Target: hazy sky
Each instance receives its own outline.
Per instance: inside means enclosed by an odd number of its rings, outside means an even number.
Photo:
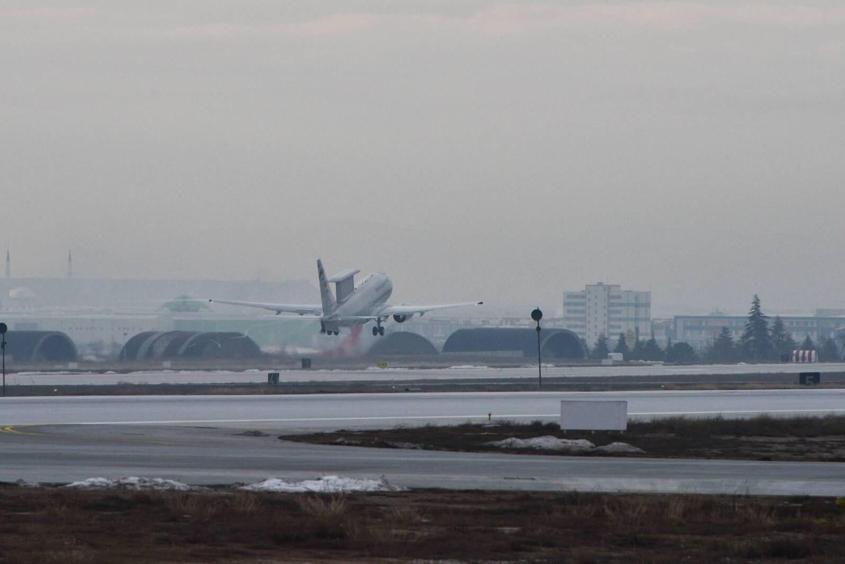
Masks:
[[[11,248],[15,275],[62,275],[68,247],[80,276],[314,279],[314,258],[322,255],[330,271],[348,267],[387,271],[394,279],[396,301],[432,302],[483,298],[493,304],[541,304],[558,309],[562,290],[601,280],[652,291],[655,313],[744,308],[757,291],[771,310],[845,305],[845,5],[840,1],[578,1],[566,2],[380,1],[18,1],[0,0],[0,249]]]

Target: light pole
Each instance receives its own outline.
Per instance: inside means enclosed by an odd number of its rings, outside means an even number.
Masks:
[[[5,397],[6,393],[6,378],[5,361],[6,339],[6,334],[8,329],[5,323],[0,322],[0,349],[2,352],[2,396]]]
[[[541,349],[541,329],[540,322],[543,316],[543,314],[539,307],[536,307],[531,313],[531,317],[536,323],[537,345],[538,369],[538,387],[542,387],[542,372]]]

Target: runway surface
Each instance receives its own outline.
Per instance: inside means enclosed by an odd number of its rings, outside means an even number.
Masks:
[[[163,477],[197,485],[247,483],[273,477],[299,480],[330,474],[363,478],[385,477],[390,483],[400,487],[465,489],[687,492],[731,494],[845,496],[845,463],[790,463],[746,461],[571,457],[442,452],[297,444],[279,440],[274,436],[245,436],[231,429],[106,426],[59,426],[0,430],[0,480],[60,483],[92,477],[118,478],[125,476]]]
[[[0,399],[0,425],[111,424],[262,426],[290,431],[320,429],[383,427],[401,424],[454,423],[492,419],[535,420],[553,420],[559,418],[561,399],[623,399],[628,401],[628,410],[631,417],[647,418],[683,415],[706,417],[744,417],[767,413],[775,415],[819,415],[827,413],[845,413],[845,389],[784,389],[778,390],[581,392],[513,392],[421,393],[215,396],[114,396],[16,397]]]
[[[6,381],[10,385],[63,385],[166,384],[209,383],[267,383],[267,370],[224,371],[174,370],[154,370],[124,373],[62,372],[25,372],[9,374]],[[493,368],[481,366],[456,366],[449,368],[370,368],[358,370],[280,370],[280,382],[332,382],[343,381],[404,382],[418,380],[535,379],[537,375],[536,366],[505,368]],[[544,375],[548,378],[572,378],[646,376],[702,376],[702,382],[707,375],[759,374],[796,374],[803,371],[816,371],[824,373],[845,373],[845,363],[823,363],[819,364],[758,364],[674,366],[655,365],[633,366],[544,366]]]

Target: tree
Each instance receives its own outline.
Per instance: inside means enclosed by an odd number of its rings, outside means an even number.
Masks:
[[[836,362],[840,360],[840,353],[836,343],[833,339],[828,337],[823,341],[821,349],[819,352],[819,360],[822,362]]]
[[[643,360],[652,361],[659,361],[664,360],[665,356],[664,351],[659,346],[655,338],[651,337],[643,346],[642,353]]]
[[[643,341],[642,350],[641,352],[643,360],[650,361],[658,361],[664,359],[664,354],[653,335],[652,337],[645,341]]]
[[[719,363],[732,363],[737,361],[737,350],[729,327],[723,327],[715,340],[707,352],[706,356],[710,362]]]
[[[745,329],[740,341],[743,354],[746,359],[753,361],[763,361],[772,359],[774,352],[768,329],[768,323],[767,318],[762,310],[759,297],[755,294],[753,298],[752,303],[745,326]]]
[[[801,350],[813,351],[817,349],[815,344],[809,335],[807,335],[801,344],[800,349]]]
[[[591,352],[591,358],[597,360],[602,360],[607,358],[610,351],[608,345],[608,341],[605,335],[601,334]]]
[[[692,346],[684,342],[678,342],[671,345],[666,354],[666,361],[670,363],[681,364],[690,364],[697,361],[697,356]]]
[[[785,330],[785,326],[780,316],[776,316],[773,323],[771,331],[771,338],[773,349],[780,360],[784,361],[788,361],[792,353],[797,347],[795,342],[790,333]]]
[[[623,353],[623,358],[627,358],[631,355],[627,345],[624,333],[620,333],[615,347],[613,352],[619,353]]]
[[[630,360],[639,360],[637,361],[645,360],[644,355],[644,342],[638,339],[631,350],[630,355]]]

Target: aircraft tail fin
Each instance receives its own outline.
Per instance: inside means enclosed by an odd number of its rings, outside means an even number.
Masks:
[[[328,282],[323,265],[320,259],[317,259],[318,278],[322,304],[323,314],[325,316],[331,315],[334,311],[336,307],[336,300],[329,287]]]

